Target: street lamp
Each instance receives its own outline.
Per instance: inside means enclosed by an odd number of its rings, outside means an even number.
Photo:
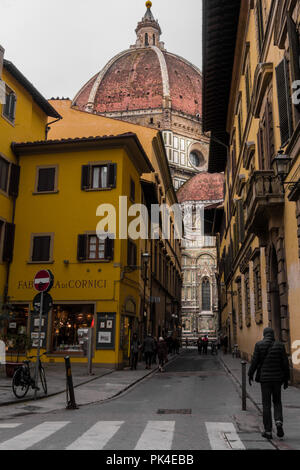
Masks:
[[[292,182],[288,183],[285,183],[284,181],[289,172],[290,166],[290,164],[292,160],[292,158],[287,155],[285,155],[283,150],[280,150],[273,160],[272,165],[274,169],[276,175],[279,177],[282,184],[292,184]]]

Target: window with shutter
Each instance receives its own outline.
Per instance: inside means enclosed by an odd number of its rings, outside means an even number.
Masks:
[[[36,191],[39,192],[51,192],[55,191],[56,187],[55,188],[56,167],[51,167],[53,168],[46,167],[48,168],[38,168],[38,178]]]
[[[136,245],[133,241],[129,239],[128,242],[128,243],[127,262],[128,266],[136,266],[137,264],[137,249]]]
[[[88,165],[83,165],[82,167],[81,184],[81,188],[82,190],[89,189],[90,187],[90,171],[91,167]]]
[[[278,97],[279,115],[280,122],[281,142],[282,146],[285,146],[292,134],[292,125],[291,102],[290,84],[288,64],[285,57],[279,64],[276,68],[277,90]]]
[[[263,46],[265,33],[264,28],[263,8],[262,7],[262,0],[257,0],[256,7],[256,20],[257,38],[258,48],[259,54],[261,54]]]
[[[3,116],[5,116],[10,122],[14,123],[15,118],[16,106],[16,100],[17,102],[16,94],[8,87],[6,87],[6,99],[5,103],[3,107]]]
[[[6,223],[5,226],[4,230],[4,234],[3,253],[2,260],[6,262],[12,262],[13,256],[14,243],[15,229],[15,225],[11,223]]]
[[[81,190],[94,189],[94,190],[101,189],[107,189],[116,187],[116,164],[108,164],[104,165],[98,164],[93,165],[82,165]]]
[[[300,47],[299,32],[295,23],[290,15],[288,13],[287,18],[288,33],[289,41],[290,61],[292,82],[299,81],[300,79]],[[300,118],[300,103],[294,102],[295,114],[295,122],[296,126]]]
[[[238,219],[239,239],[242,245],[245,239],[245,221],[244,214],[243,201],[244,200],[240,199],[238,200],[237,201],[237,209]]]
[[[33,239],[32,256],[31,260],[34,262],[45,262],[50,261],[50,252],[51,236],[46,235],[48,236],[34,236]]]
[[[8,177],[9,169],[9,162],[6,160],[0,157],[0,190],[4,191],[5,193],[7,190]]]
[[[18,195],[19,190],[20,170],[20,166],[15,164],[11,164],[10,176],[9,191],[9,195],[13,197],[17,197]]]

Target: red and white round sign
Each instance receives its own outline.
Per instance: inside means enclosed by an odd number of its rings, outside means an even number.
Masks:
[[[52,279],[51,273],[47,270],[40,270],[36,275],[34,279],[34,288],[39,292],[44,292],[48,290],[51,287]]]

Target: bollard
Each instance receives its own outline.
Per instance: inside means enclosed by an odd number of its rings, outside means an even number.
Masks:
[[[247,407],[247,402],[246,404],[247,399],[246,382],[246,367],[247,363],[246,361],[242,361],[241,363],[242,367],[242,410],[245,411],[246,411]]]
[[[70,357],[66,355],[65,360],[66,374],[66,392],[67,404],[66,409],[78,409],[78,407],[76,403],[75,398],[73,383],[71,369]]]

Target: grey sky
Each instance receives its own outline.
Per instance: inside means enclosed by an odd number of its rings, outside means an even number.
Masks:
[[[146,11],[145,0],[0,0],[0,16],[1,20],[0,43],[5,49],[5,58],[12,61],[46,98],[67,96],[72,98],[85,82],[101,69],[114,55],[128,48],[136,40],[135,27]],[[159,21],[162,31],[162,39],[167,50],[182,56],[200,68],[202,63],[202,0],[153,0],[152,12]]]

